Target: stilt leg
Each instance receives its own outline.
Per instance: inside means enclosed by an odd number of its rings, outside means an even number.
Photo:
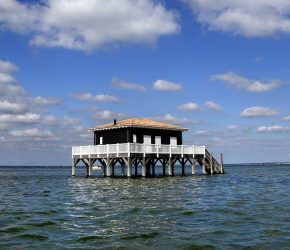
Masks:
[[[174,175],[173,170],[173,166],[172,159],[173,158],[169,157],[168,166],[168,172],[169,176],[173,176]]]
[[[138,163],[136,158],[136,161],[134,165],[135,167],[135,177],[137,177],[138,173]]]
[[[162,162],[163,172],[163,176],[166,176],[166,161],[164,158]]]
[[[146,159],[147,158],[143,157],[142,162],[142,177],[146,177]]]
[[[151,160],[149,160],[146,165],[146,176],[150,176],[151,175],[150,170],[151,164]]]
[[[75,176],[76,174],[76,162],[74,158],[72,160],[72,176]]]
[[[91,177],[92,173],[92,169],[93,161],[92,159],[89,159],[88,170],[88,177]]]
[[[205,163],[206,165],[205,156],[203,159],[202,170],[202,174],[205,174],[203,175],[207,174],[206,169]]]
[[[125,176],[125,167],[124,163],[122,163],[121,168],[121,175],[124,176]]]
[[[115,164],[112,164],[111,169],[112,167],[112,177],[116,176],[115,175]]]
[[[155,164],[153,162],[152,167],[152,176],[155,176]]]
[[[195,159],[192,159],[192,166],[191,164],[192,170],[192,175],[195,175]]]
[[[213,167],[213,158],[211,153],[210,156],[210,168],[211,176],[214,172]]]
[[[107,158],[106,163],[106,175],[107,177],[111,177],[111,163],[109,158]]]
[[[131,177],[131,159],[132,158],[128,157],[128,161],[127,172],[127,177]]]
[[[223,174],[224,174],[223,161],[223,155],[221,152],[221,158],[220,169],[220,173]]]
[[[184,158],[182,158],[181,162],[182,172],[182,176],[186,175],[185,174],[185,167]]]

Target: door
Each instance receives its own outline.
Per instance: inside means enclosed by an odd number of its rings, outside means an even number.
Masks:
[[[177,137],[170,137],[170,145],[175,146],[177,146]]]
[[[137,135],[135,134],[133,134],[133,143],[137,143]]]
[[[155,143],[157,147],[161,148],[161,136],[155,136]]]
[[[149,135],[144,135],[144,144],[151,144],[151,136]]]

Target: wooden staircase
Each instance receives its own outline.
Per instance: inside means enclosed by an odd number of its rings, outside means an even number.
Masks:
[[[203,165],[203,170],[208,174],[224,174],[223,161],[223,157],[221,153],[221,163],[220,163],[214,158],[212,154],[210,154],[206,149],[205,151],[205,155],[203,156],[198,155],[196,156],[196,160],[202,167]]]

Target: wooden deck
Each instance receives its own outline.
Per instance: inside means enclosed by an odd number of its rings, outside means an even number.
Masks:
[[[72,147],[72,175],[76,175],[76,166],[81,160],[87,168],[87,176],[91,176],[92,170],[92,166],[96,163],[103,167],[103,176],[114,176],[115,171],[115,167],[121,167],[123,175],[130,177],[132,176],[132,164],[135,169],[135,176],[138,172],[138,166],[142,166],[142,175],[143,177],[155,175],[155,166],[158,162],[162,164],[163,168],[163,175],[166,175],[166,165],[168,168],[168,176],[174,176],[174,167],[178,162],[181,167],[184,175],[184,168],[186,164],[191,164],[192,168],[192,174],[195,175],[195,167],[196,161],[201,166],[204,174],[219,174],[224,173],[222,155],[220,164],[206,149],[205,146],[185,145],[167,145],[131,143],[124,143],[122,144],[92,145],[84,146]],[[125,166],[127,166],[127,172],[125,175]]]

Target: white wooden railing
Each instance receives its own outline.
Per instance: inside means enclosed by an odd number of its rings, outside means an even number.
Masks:
[[[169,145],[163,145],[151,144],[129,143],[125,143],[121,144],[116,144],[98,145],[80,146],[76,146],[72,147],[72,157],[76,156],[83,157],[81,156],[97,157],[106,155],[107,156],[113,155],[120,156],[125,156],[123,155],[129,156],[132,154],[143,154],[144,156],[147,154],[156,154],[158,158],[159,154],[171,155],[169,156],[176,155],[204,155],[206,152],[205,146],[183,145],[175,145],[177,146]]]

